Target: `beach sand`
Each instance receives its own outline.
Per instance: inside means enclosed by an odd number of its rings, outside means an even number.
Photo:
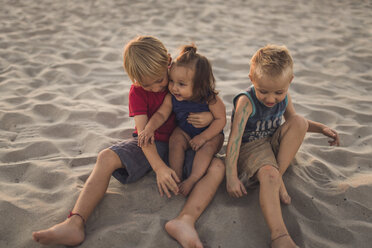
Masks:
[[[51,226],[65,220],[94,165],[98,152],[116,142],[131,137],[135,121],[128,116],[128,93],[131,83],[122,66],[123,45],[137,35],[153,35],[162,40],[173,56],[177,55],[179,46],[195,41],[200,52],[208,57],[212,63],[219,91],[227,108],[228,123],[225,129],[225,149],[229,132],[233,96],[249,86],[249,59],[258,48],[269,43],[286,45],[291,51],[295,65],[295,76],[290,91],[297,112],[307,118],[322,122],[339,132],[342,146],[329,148],[327,138],[319,134],[308,134],[293,163],[284,176],[288,191],[292,198],[292,205],[282,207],[284,219],[291,235],[299,247],[318,248],[366,248],[372,245],[372,41],[372,5],[370,1],[293,1],[225,1],[221,0],[213,1],[68,1],[1,1],[0,26],[0,247],[42,247],[31,239],[31,233]],[[155,174],[152,172],[138,182],[125,186],[112,178],[107,193],[87,223],[86,240],[80,247],[138,247],[142,248],[179,247],[178,243],[168,236],[163,227],[166,221],[176,216],[185,202],[184,197],[161,198],[157,190]],[[248,196],[237,200],[228,196],[224,181],[211,204],[198,221],[196,227],[206,248],[269,247],[270,236],[259,206],[257,189],[248,190]]]

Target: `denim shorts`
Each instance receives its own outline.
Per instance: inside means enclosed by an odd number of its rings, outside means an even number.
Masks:
[[[117,154],[120,159],[122,164],[122,168],[115,170],[112,175],[119,181],[124,184],[131,183],[136,181],[143,177],[152,170],[152,168],[144,154],[142,150],[137,144],[138,141],[137,138],[132,138],[110,147],[109,148]],[[183,177],[186,178],[191,174],[192,166],[195,153],[193,150],[190,149],[185,152],[185,158],[183,170]],[[168,159],[168,142],[154,141],[159,155],[164,162],[169,166]]]

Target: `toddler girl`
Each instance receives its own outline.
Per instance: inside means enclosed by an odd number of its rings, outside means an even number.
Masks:
[[[176,115],[177,123],[178,126],[173,133],[169,142],[169,162],[170,166],[176,173],[179,178],[188,177],[179,186],[180,193],[187,196],[195,184],[205,173],[213,157],[221,148],[224,138],[223,129],[226,123],[226,111],[223,101],[216,95],[218,94],[215,90],[215,80],[210,63],[207,58],[198,53],[195,45],[187,45],[182,47],[181,53],[172,64],[169,70],[169,83],[168,87],[170,92],[165,98],[159,109],[151,118],[144,129],[139,135],[138,143],[141,147],[146,146],[148,142],[152,142],[154,138],[154,131],[165,122],[173,111]],[[189,113],[202,112],[209,111],[213,114],[214,119],[209,126],[202,128],[198,128],[190,124],[187,119]],[[183,168],[185,153],[190,147],[195,151],[195,157],[191,168]]]

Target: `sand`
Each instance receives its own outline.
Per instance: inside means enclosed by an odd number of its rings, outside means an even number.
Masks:
[[[194,41],[201,52],[211,60],[218,88],[226,106],[228,123],[230,119],[233,96],[249,86],[248,74],[250,57],[260,47],[270,43],[286,45],[292,53],[295,63],[295,78],[290,90],[297,112],[307,118],[324,123],[339,132],[342,146],[329,148],[326,137],[309,133],[284,178],[293,203],[282,210],[289,232],[300,247],[316,248],[335,247],[371,247],[372,215],[372,30],[371,1],[273,1],[210,1],[69,1],[30,1],[1,1],[0,24],[0,247],[41,247],[31,239],[32,231],[44,229],[65,219],[94,165],[97,153],[110,145],[130,137],[134,124],[133,119],[128,117],[128,93],[131,82],[122,69],[122,52],[124,44],[137,35],[153,35],[162,40],[175,58],[178,46]],[[146,177],[131,185],[123,185],[113,179],[105,196],[87,223],[86,240],[80,247],[152,247],[179,247],[176,241],[169,237],[163,229],[164,223],[177,215],[186,200],[182,197],[162,198],[158,195],[154,173],[149,173]],[[211,204],[198,221],[196,227],[205,246],[213,248],[269,247],[269,232],[259,208],[258,189],[250,190],[246,198],[234,199],[228,196],[224,181]],[[229,122],[225,130],[225,147],[230,128]]]

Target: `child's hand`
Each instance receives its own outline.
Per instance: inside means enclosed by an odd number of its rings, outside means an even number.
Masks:
[[[157,183],[159,192],[162,197],[164,193],[165,193],[169,199],[171,195],[169,191],[172,191],[176,196],[178,193],[179,189],[177,185],[180,181],[175,171],[165,165],[156,171]]]
[[[227,177],[226,184],[227,190],[230,196],[238,198],[243,196],[243,194],[246,195],[247,193],[247,192],[244,185],[243,184],[237,177]]]
[[[203,146],[206,141],[201,135],[196,135],[194,138],[189,141],[189,143],[191,147],[194,151],[196,151],[202,146]]]
[[[213,120],[214,119],[212,114],[210,113],[212,112],[202,112],[198,113],[189,113],[189,114],[187,119],[188,123],[192,124],[195,128],[200,128],[208,126]]]
[[[138,134],[138,146],[140,147],[147,146],[148,142],[149,143],[153,144],[155,140],[154,137],[154,132],[150,130],[145,128],[145,129]]]
[[[334,130],[326,126],[322,130],[322,132],[324,135],[329,137],[333,139],[331,140],[329,140],[328,143],[332,146],[334,145],[339,146],[340,144],[338,133]]]

